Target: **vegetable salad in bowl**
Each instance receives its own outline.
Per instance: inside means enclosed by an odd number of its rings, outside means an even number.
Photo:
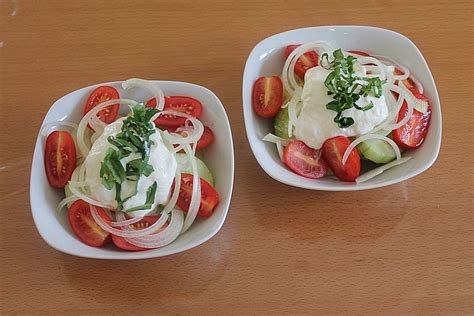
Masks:
[[[171,243],[190,228],[198,217],[205,219],[212,215],[220,200],[219,192],[214,188],[214,176],[202,158],[202,151],[214,142],[214,133],[198,119],[206,107],[197,99],[187,96],[166,96],[156,83],[140,79],[130,79],[121,83],[124,90],[147,90],[153,97],[147,101],[121,98],[118,90],[111,86],[100,86],[93,90],[84,105],[83,116],[80,122],[61,121],[51,122],[43,126],[41,133],[45,138],[44,166],[48,182],[52,187],[64,190],[65,197],[57,207],[59,212],[67,208],[69,226],[80,240],[90,246],[101,247],[111,242],[120,249],[134,251],[151,249],[165,246]]]
[[[316,41],[287,46],[285,52],[286,59],[280,76],[260,77],[254,82],[252,94],[252,106],[256,114],[265,118],[273,118],[274,132],[266,135],[263,140],[276,144],[280,158],[290,170],[302,176],[313,179],[321,178],[332,174],[341,181],[363,183],[394,166],[402,164],[411,158],[401,154],[405,150],[414,150],[422,144],[427,134],[431,116],[431,107],[429,101],[423,94],[423,86],[410,74],[410,70],[388,56],[371,55],[367,52],[355,51],[345,51],[324,41]]]

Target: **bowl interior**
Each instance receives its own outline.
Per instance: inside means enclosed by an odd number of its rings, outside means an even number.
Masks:
[[[340,191],[369,189],[396,183],[414,176],[424,171],[432,165],[438,155],[441,139],[441,114],[439,98],[435,84],[427,63],[418,49],[409,39],[399,33],[379,28],[360,26],[325,26],[292,30],[269,37],[257,44],[250,54],[245,67],[243,79],[243,108],[247,135],[254,155],[260,165],[270,176],[279,181],[294,186],[311,189]],[[430,128],[427,137],[421,147],[416,150],[404,153],[404,156],[412,156],[411,160],[404,164],[393,168],[374,178],[360,184],[342,182],[333,177],[327,177],[315,180],[302,177],[290,171],[280,160],[274,145],[260,140],[268,133],[274,133],[272,120],[260,118],[253,112],[251,96],[254,81],[261,76],[281,75],[285,59],[284,50],[287,45],[303,43],[317,40],[327,41],[344,50],[355,50],[364,51],[372,54],[389,56],[405,65],[424,87],[424,93],[429,99],[433,109]]]
[[[205,220],[197,219],[190,229],[171,244],[162,248],[139,252],[128,252],[119,250],[111,245],[101,248],[96,248],[85,245],[75,237],[67,221],[66,210],[58,214],[55,210],[60,200],[64,198],[63,190],[58,190],[49,186],[44,172],[43,159],[44,138],[38,134],[33,160],[30,184],[30,196],[32,212],[38,230],[45,241],[51,246],[62,252],[85,257],[111,259],[132,259],[149,258],[167,255],[187,250],[204,242],[216,234],[223,224],[229,207],[233,185],[234,167],[234,159],[232,137],[229,122],[224,107],[216,95],[206,88],[196,85],[182,82],[164,81],[153,81],[160,85],[166,95],[184,95],[191,96],[201,101],[204,106],[204,110],[201,119],[203,123],[211,128],[217,136],[213,145],[204,150],[203,158],[215,177],[216,188],[221,198],[220,202],[213,215]],[[46,115],[43,124],[53,121],[64,120],[75,122],[79,122],[82,116],[83,105],[91,91],[102,83],[71,92],[54,103]],[[121,82],[104,83],[113,86],[118,90],[122,98],[128,98],[142,102],[145,102],[152,96],[141,89],[127,90],[121,89]],[[120,109],[126,111],[125,105]]]

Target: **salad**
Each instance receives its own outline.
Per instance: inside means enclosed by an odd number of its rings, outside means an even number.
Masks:
[[[115,246],[121,249],[133,251],[152,249],[167,245],[189,229],[197,217],[206,218],[211,216],[219,202],[219,194],[214,187],[214,176],[201,158],[201,152],[213,143],[214,133],[198,119],[205,109],[201,102],[189,96],[165,96],[157,84],[141,79],[128,79],[121,84],[123,89],[146,89],[153,97],[147,101],[121,98],[119,91],[111,86],[100,86],[93,90],[83,106],[83,116],[80,122],[56,121],[44,126],[41,133],[46,137],[44,159],[45,172],[50,186],[64,191],[65,197],[58,205],[58,212],[67,207],[68,220],[72,230],[81,241],[90,246],[101,247],[112,241]]]
[[[253,85],[252,104],[255,114],[265,118],[273,118],[274,133],[270,133],[263,137],[264,141],[275,143],[280,158],[290,170],[302,176],[315,179],[324,177],[331,173],[340,180],[348,182],[364,182],[392,167],[408,161],[410,157],[401,154],[405,151],[417,149],[423,142],[428,132],[432,110],[429,101],[423,94],[423,86],[412,76],[407,68],[389,57],[374,55],[359,51],[344,51],[327,42],[316,41],[298,45],[288,45],[285,50],[285,61],[281,76],[267,76],[258,78]],[[369,171],[361,174],[361,170]]]

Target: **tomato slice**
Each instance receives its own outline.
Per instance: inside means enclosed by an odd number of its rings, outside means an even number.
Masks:
[[[74,140],[70,133],[63,131],[55,131],[48,135],[46,142],[44,158],[45,169],[48,181],[51,186],[57,188],[64,188],[70,179],[76,166],[76,150]]]
[[[304,79],[305,74],[308,69],[318,66],[319,62],[319,58],[318,54],[314,51],[308,51],[298,59],[295,65],[295,72],[300,78]],[[286,59],[287,58],[293,50],[302,45],[300,44],[298,45],[288,45],[285,50]]]
[[[195,117],[199,117],[203,110],[203,106],[201,102],[191,97],[185,96],[165,96],[165,101],[164,110],[171,110],[179,112],[182,112]],[[166,114],[168,115],[162,115],[155,120],[155,125],[167,127],[177,127],[185,125],[186,118],[176,116]],[[156,107],[157,103],[155,98],[151,98],[153,99],[148,100],[145,107]]]
[[[404,80],[402,80],[402,81],[405,86],[412,92],[412,94],[416,95],[418,94],[419,96],[420,93],[416,85],[412,79],[408,78]],[[394,73],[397,75],[402,75],[403,73],[400,69],[396,68],[395,69]]]
[[[282,82],[280,78],[276,76],[270,77],[261,77],[255,81],[253,88],[252,101],[253,108],[257,115],[262,117],[269,118],[274,117],[279,111],[282,105],[283,99],[283,86]]]
[[[106,101],[120,98],[118,91],[114,88],[110,86],[98,86],[89,96],[85,104],[83,114],[84,115],[97,105],[101,103]],[[99,119],[107,124],[114,122],[118,114],[119,108],[119,104],[114,104],[98,112]],[[91,127],[88,125],[89,129]]]
[[[98,247],[104,246],[110,240],[110,233],[102,229],[95,221],[90,211],[90,207],[88,203],[82,200],[78,200],[72,204],[68,212],[68,217],[71,228],[80,240],[89,246]],[[100,217],[107,221],[111,221],[109,217],[102,208],[96,207],[97,210]]]
[[[125,238],[112,234],[112,240],[115,245],[119,248],[124,250],[133,251],[138,251],[149,250],[153,248],[145,248],[134,245],[128,242]],[[138,222],[131,225],[134,229],[143,229],[148,227],[155,223],[159,218],[159,216],[146,216]],[[161,231],[169,225],[166,222],[156,233]]]
[[[351,142],[347,137],[343,136],[338,136],[333,138],[326,140],[322,148],[323,152],[323,156],[336,177],[343,181],[352,182],[359,176],[360,172],[360,158],[357,149],[355,148],[352,150],[345,164],[342,164],[342,159],[344,154],[346,150],[349,146]]]
[[[328,167],[321,155],[320,150],[316,150],[307,146],[304,142],[297,140],[292,140],[286,147],[284,151],[283,158],[284,162],[291,170],[300,175],[309,178],[315,179],[325,177],[328,171]]]
[[[210,128],[204,125],[204,129],[203,133],[196,146],[196,150],[201,150],[205,148],[214,142],[214,134]],[[189,134],[187,131],[181,131],[177,133],[185,137]],[[176,134],[176,128],[168,128],[166,129],[170,132],[175,132]],[[182,149],[180,152],[184,152]],[[174,146],[177,147],[177,145]]]
[[[400,147],[408,149],[416,148],[420,146],[424,140],[427,134],[429,128],[432,110],[430,105],[428,103],[428,107],[426,113],[422,113],[414,109],[411,117],[409,121],[404,125],[397,129],[392,132],[393,139]],[[401,108],[399,113],[397,122],[401,121],[408,113],[408,107],[406,101],[404,101]],[[418,93],[413,96],[423,101],[428,102],[427,98],[423,95]]]
[[[200,217],[210,217],[219,202],[219,193],[206,181],[200,178],[201,190],[201,201],[199,210],[197,215]],[[177,203],[178,207],[187,213],[191,201],[193,185],[193,175],[182,173],[181,176],[181,183],[179,195]]]

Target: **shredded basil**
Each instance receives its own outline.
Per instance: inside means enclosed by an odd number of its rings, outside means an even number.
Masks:
[[[354,124],[354,119],[350,117],[344,117],[343,112],[353,107],[362,111],[367,111],[375,106],[372,101],[362,107],[356,104],[361,96],[367,97],[369,94],[379,99],[382,95],[382,85],[386,82],[377,77],[373,78],[356,76],[354,70],[355,57],[351,56],[344,57],[341,48],[333,52],[332,61],[327,53],[322,54],[321,59],[321,66],[328,70],[332,70],[326,78],[324,83],[328,91],[328,95],[332,96],[333,100],[326,105],[326,109],[336,112],[336,116],[334,117],[334,121],[341,128],[346,128]],[[355,81],[362,81],[366,83],[365,85]]]
[[[109,190],[115,188],[116,194],[115,199],[119,210],[123,210],[123,203],[137,194],[137,188],[138,182],[141,176],[149,177],[154,170],[153,166],[148,164],[150,148],[153,142],[148,138],[157,131],[150,119],[159,111],[155,108],[145,108],[140,104],[132,108],[132,114],[124,120],[121,130],[115,137],[112,136],[108,137],[108,142],[114,146],[108,149],[104,160],[101,164],[100,175],[103,185]],[[153,204],[157,186],[156,182],[147,189],[146,204],[126,210],[128,212],[150,208]],[[135,190],[133,194],[122,200],[122,192],[121,188],[122,184],[126,180],[131,181],[135,181]],[[128,161],[125,167],[121,163],[122,159],[138,153],[141,157]]]

